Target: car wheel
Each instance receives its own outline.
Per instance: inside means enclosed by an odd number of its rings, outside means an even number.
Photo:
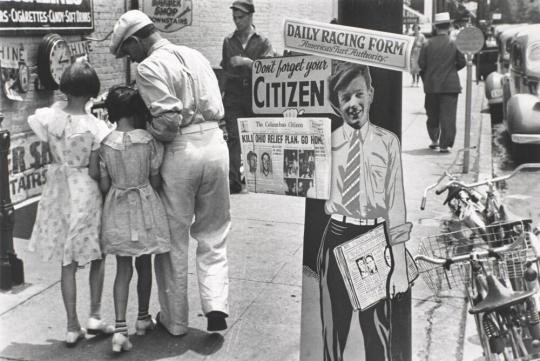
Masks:
[[[493,104],[489,104],[489,109],[491,120],[492,125],[494,124],[498,124],[502,122],[503,116],[502,103],[497,103]]]

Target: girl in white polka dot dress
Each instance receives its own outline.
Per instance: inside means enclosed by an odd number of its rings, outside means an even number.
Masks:
[[[67,315],[67,327],[66,342],[68,346],[73,346],[88,333],[112,333],[115,329],[100,319],[101,297],[104,278],[104,265],[100,243],[100,235],[102,204],[102,196],[97,182],[99,175],[98,150],[101,142],[111,131],[105,122],[87,113],[85,107],[90,98],[98,95],[100,82],[94,69],[87,62],[76,62],[66,69],[61,78],[60,89],[67,97],[67,102],[56,103],[49,108],[37,109],[35,114],[28,118],[29,125],[41,140],[48,142],[53,162],[47,166],[47,181],[43,189],[29,246],[31,250],[39,251],[44,261],[55,259],[61,261],[61,291]],[[91,263],[89,276],[90,290],[90,315],[86,330],[80,326],[76,309],[76,272],[78,267]]]

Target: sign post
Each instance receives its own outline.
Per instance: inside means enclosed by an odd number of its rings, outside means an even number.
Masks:
[[[484,44],[484,37],[482,31],[476,27],[472,26],[469,26],[462,29],[458,34],[455,41],[458,50],[464,54],[466,58],[466,67],[467,71],[466,80],[466,93],[465,116],[465,127],[464,150],[463,173],[468,173],[470,156],[469,150],[470,146],[471,118],[471,108],[472,72],[472,61],[473,55],[481,50]]]
[[[24,283],[24,270],[22,260],[18,258],[14,251],[13,242],[14,212],[14,208],[11,202],[8,178],[8,155],[10,148],[10,132],[4,129],[0,129],[0,288],[2,290],[9,290],[13,287]],[[0,128],[3,118],[2,112],[0,114]]]

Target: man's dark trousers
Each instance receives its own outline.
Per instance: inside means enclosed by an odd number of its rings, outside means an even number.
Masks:
[[[325,361],[342,361],[344,352],[353,315],[353,311],[347,291],[333,252],[335,247],[376,227],[374,226],[357,226],[330,219],[325,231],[319,251],[317,265],[319,276],[321,316],[323,332],[323,349]],[[364,339],[364,347],[367,361],[383,361],[387,360],[398,361],[411,359],[411,318],[402,316],[411,314],[406,309],[411,307],[411,293],[410,289],[398,299],[390,300],[391,306],[392,332],[389,336],[388,303],[385,299],[365,311],[358,311],[358,319],[360,323]],[[387,345],[392,345],[392,350],[387,350]],[[391,335],[391,342],[387,340]]]
[[[427,115],[427,127],[428,133],[432,142],[438,142],[441,148],[448,147],[453,147],[456,134],[456,114],[458,97],[458,93],[427,93],[425,96],[425,107]]]
[[[228,134],[229,162],[229,185],[232,193],[237,193],[241,191],[242,186],[240,170],[241,162],[241,145],[237,121],[238,118],[249,117],[253,116],[251,100],[251,90],[249,86],[245,87],[241,87],[226,91],[223,103],[224,103],[226,125],[226,129]]]

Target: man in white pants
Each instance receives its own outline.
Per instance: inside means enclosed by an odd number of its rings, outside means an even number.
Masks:
[[[161,310],[158,321],[173,335],[182,335],[188,332],[188,303],[187,290],[188,268],[188,248],[190,236],[197,240],[196,262],[202,309],[207,318],[209,331],[219,331],[228,328],[225,319],[228,315],[228,268],[226,250],[226,237],[230,228],[230,206],[228,176],[229,170],[228,149],[217,121],[225,115],[217,79],[208,61],[201,53],[188,47],[175,45],[160,36],[149,17],[138,10],[130,10],[120,17],[114,28],[110,50],[117,58],[128,56],[138,64],[136,71],[137,86],[153,117],[149,130],[154,137],[165,144],[165,153],[161,171],[163,179],[162,197],[167,213],[172,238],[171,253],[156,257],[155,264]]]

